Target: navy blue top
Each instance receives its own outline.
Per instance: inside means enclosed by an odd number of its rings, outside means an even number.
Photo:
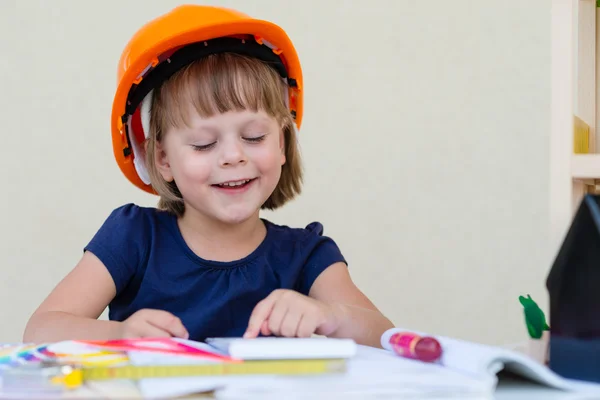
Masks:
[[[114,210],[84,249],[95,254],[104,264],[115,282],[117,294],[109,305],[109,316],[111,320],[123,321],[136,311],[145,308],[166,310],[179,317],[188,331],[191,339],[201,341],[208,337],[224,337],[241,336],[245,332],[251,312],[256,304],[278,288],[292,289],[307,295],[316,278],[331,264],[345,261],[338,247],[332,239],[323,235],[323,226],[315,221],[303,229],[277,225],[263,219],[267,229],[266,237],[252,253],[240,260],[229,262],[219,262],[202,259],[188,247],[178,227],[177,220],[173,214],[153,208],[128,204]]]

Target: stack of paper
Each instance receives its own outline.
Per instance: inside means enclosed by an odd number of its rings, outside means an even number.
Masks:
[[[348,359],[354,357],[357,351],[357,346],[355,341],[351,339],[336,339],[320,337],[300,338],[272,337],[260,337],[255,339],[232,338],[209,338],[205,342],[215,349],[234,358],[246,360],[255,360],[284,359],[288,360],[299,359]],[[188,342],[193,346],[196,342]]]
[[[172,398],[211,391],[216,398],[229,399],[237,398],[250,399],[329,399],[336,398],[353,399],[378,398],[429,399],[492,399],[497,381],[495,373],[475,373],[478,369],[468,371],[464,368],[450,368],[437,364],[430,364],[398,357],[393,352],[357,345],[352,341],[337,339],[308,339],[260,338],[262,339],[238,340],[220,339],[212,342],[216,348],[206,343],[183,341],[178,339],[98,342],[93,343],[69,341],[43,346],[16,348],[3,355],[9,366],[17,363],[56,358],[66,362],[74,362],[90,368],[133,366],[195,365],[218,364],[231,362],[230,357],[250,360],[279,359],[294,363],[299,359],[347,359],[347,370],[307,375],[257,374],[250,372],[246,375],[205,375],[190,377],[141,379],[136,383],[142,397],[153,399]],[[114,385],[112,380],[96,382],[92,379],[87,386],[96,390]],[[468,357],[469,352],[480,354],[484,352],[463,348],[460,357],[474,365],[482,365]],[[79,391],[73,395],[81,396],[83,392]],[[449,348],[448,356],[454,352]]]
[[[216,398],[298,399],[315,398],[322,399],[343,398],[409,398],[446,399],[453,397],[464,399],[492,399],[496,383],[496,377],[470,377],[437,365],[400,358],[386,351],[362,346],[358,346],[356,356],[349,360],[348,372],[340,374],[292,377],[280,376],[236,376],[194,377],[159,379],[145,379],[139,382],[139,388],[145,398],[169,398],[203,392],[213,391]],[[203,362],[197,359],[146,352],[130,352],[131,364],[142,365],[164,365]]]

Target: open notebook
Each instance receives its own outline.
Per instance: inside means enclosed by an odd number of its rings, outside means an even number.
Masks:
[[[445,368],[454,370],[464,375],[487,377],[485,376],[496,376],[500,371],[505,370],[513,373],[523,378],[539,383],[543,385],[561,390],[596,394],[600,397],[600,385],[586,382],[567,379],[563,378],[555,373],[546,366],[527,355],[505,348],[480,344],[442,336],[436,336],[443,349],[443,354],[440,362]],[[388,351],[393,351],[388,341],[394,333],[403,331],[399,328],[389,330],[382,335],[381,344]],[[426,335],[422,332],[416,332],[421,335]]]
[[[347,341],[320,338],[306,339],[286,339],[278,338],[217,341],[219,348],[227,353],[247,354],[255,358],[270,358],[277,357],[272,349],[295,345],[299,348],[303,348],[307,357],[318,355],[326,357],[348,356],[348,370],[341,374],[295,377],[277,376],[205,377],[166,379],[148,379],[141,381],[139,386],[144,396],[151,398],[165,398],[212,390],[217,398],[269,398],[304,399],[308,396],[320,398],[330,398],[333,394],[347,398],[363,398],[377,396],[392,398],[403,397],[453,397],[465,399],[491,399],[498,382],[498,373],[502,370],[507,370],[527,379],[561,390],[591,394],[600,396],[600,385],[564,379],[533,359],[516,351],[449,338],[436,336],[445,351],[439,363],[433,364],[397,357],[388,344],[390,335],[402,329],[395,328],[386,332],[381,339],[383,350],[362,346],[349,346]],[[181,359],[173,356],[143,353],[130,353],[131,362],[139,365],[181,363]],[[280,355],[282,359],[291,353],[298,357],[300,352],[292,349],[284,350]],[[204,343],[186,342],[191,345],[212,348]],[[269,344],[273,344],[271,350],[264,350]],[[189,362],[199,362],[190,358]],[[260,349],[266,352],[261,356]],[[326,351],[328,342],[331,347]],[[268,352],[271,356],[265,357]]]
[[[443,355],[439,363],[426,363],[397,356],[388,345],[390,335],[401,330],[396,328],[388,331],[381,338],[382,349],[360,346],[348,340],[319,338],[303,339],[270,338],[252,339],[223,339],[211,341],[216,347],[206,343],[175,339],[166,339],[168,343],[143,340],[126,351],[126,361],[122,356],[123,347],[116,343],[93,344],[70,341],[35,347],[33,352],[25,346],[10,350],[0,360],[7,359],[11,364],[40,360],[57,353],[67,355],[69,360],[90,362],[88,364],[154,366],[195,364],[210,364],[230,362],[227,353],[246,356],[249,360],[303,358],[346,358],[346,371],[312,375],[207,375],[190,377],[142,379],[137,383],[144,398],[170,398],[203,392],[212,392],[216,398],[281,398],[292,399],[321,398],[425,398],[493,399],[498,382],[498,372],[505,369],[523,377],[553,388],[600,397],[600,385],[564,379],[533,359],[520,353],[506,349],[437,336],[443,348]],[[104,350],[99,358],[90,359],[90,346]],[[173,351],[165,352],[165,348]]]
[[[205,392],[211,392],[216,399],[284,399],[288,400],[323,399],[408,398],[426,397],[430,399],[446,398],[475,399],[491,399],[496,383],[493,377],[473,377],[436,365],[431,365],[397,357],[388,351],[357,345],[355,354],[349,359],[346,372],[303,376],[266,375],[189,377],[141,380],[138,386],[144,398],[163,399]],[[181,357],[140,352],[130,354],[131,363],[139,365],[196,363],[200,361],[191,359],[182,362]],[[199,342],[196,346],[206,346]]]

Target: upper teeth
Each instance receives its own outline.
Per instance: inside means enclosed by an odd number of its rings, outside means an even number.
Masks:
[[[229,182],[223,183],[218,186],[231,186],[229,187],[235,186],[239,186],[249,182],[251,180],[240,180],[242,181]]]

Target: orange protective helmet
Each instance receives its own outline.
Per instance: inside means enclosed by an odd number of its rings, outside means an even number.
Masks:
[[[283,29],[270,22],[253,18],[234,10],[215,6],[183,5],[147,23],[132,37],[122,53],[118,67],[117,86],[112,108],[111,127],[114,156],[122,172],[133,184],[150,193],[157,194],[150,184],[143,154],[143,146],[148,133],[149,111],[152,90],[186,64],[210,54],[226,52],[233,52],[255,57],[264,61],[276,69],[289,86],[289,106],[297,127],[301,125],[303,105],[301,65],[293,44]]]

